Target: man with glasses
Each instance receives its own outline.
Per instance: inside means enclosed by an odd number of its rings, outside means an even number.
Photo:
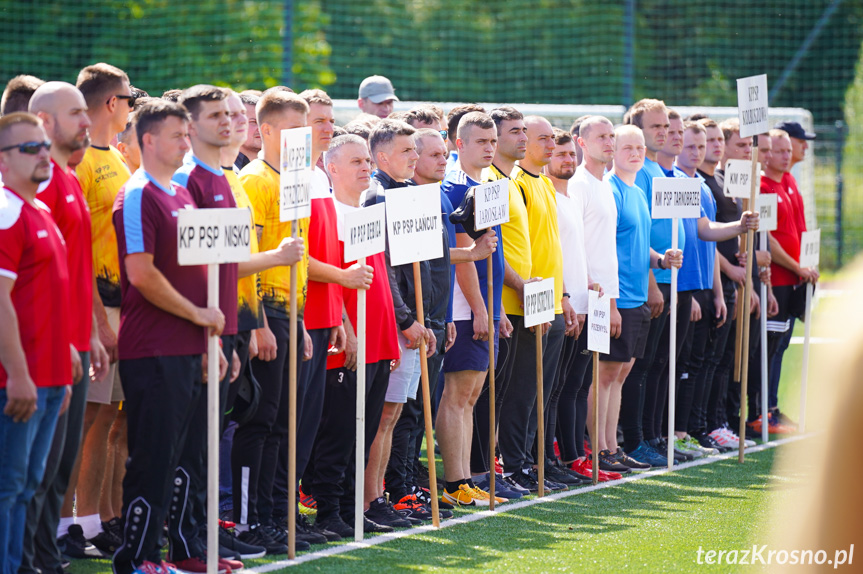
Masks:
[[[0,333],[0,447],[4,455],[0,471],[0,562],[6,572],[17,572],[20,561],[27,505],[43,476],[45,463],[61,404],[66,403],[72,378],[67,296],[69,285],[66,250],[62,236],[45,205],[36,198],[39,185],[51,176],[50,145],[40,120],[33,115],[17,112],[0,118],[0,171],[6,186],[0,193],[0,321],[4,326]]]

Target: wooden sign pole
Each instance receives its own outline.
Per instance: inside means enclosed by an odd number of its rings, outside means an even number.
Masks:
[[[749,312],[749,302],[752,295],[752,270],[755,256],[754,249],[754,233],[751,229],[746,232],[745,238],[747,254],[744,294],[742,305],[744,309],[743,319],[741,357],[739,442],[738,457],[738,462],[743,464],[744,458],[747,410],[747,394],[749,363],[749,343],[751,314]],[[748,206],[754,206],[758,190],[759,175],[757,169],[758,164],[757,157],[758,136],[756,134],[753,138],[753,150],[750,195]],[[762,424],[766,424],[766,420],[762,417]],[[761,312],[765,312],[764,307]]]
[[[437,488],[436,463],[434,448],[434,437],[432,425],[431,401],[428,372],[427,353],[427,346],[424,338],[422,338],[419,350],[421,370],[421,384],[423,396],[423,405],[425,424],[429,479],[429,487],[431,500],[432,520],[433,526],[437,528],[440,526],[440,518]],[[421,325],[425,325],[422,292],[422,286],[419,261],[414,261],[413,268],[417,315],[417,322]]]

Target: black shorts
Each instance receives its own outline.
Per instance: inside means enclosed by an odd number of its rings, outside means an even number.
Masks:
[[[769,317],[767,323],[767,330],[773,332],[778,332],[782,333],[787,332],[791,325],[791,308],[795,297],[802,293],[805,297],[805,286],[799,287],[790,285],[786,286],[773,286],[773,292],[778,304],[778,314],[773,317]],[[801,293],[797,293],[797,289],[804,289]]]
[[[639,307],[628,309],[617,309],[621,316],[621,336],[616,339],[612,337],[610,341],[609,354],[600,354],[600,361],[627,362],[634,358],[638,359],[642,358],[646,345],[651,320],[649,307],[646,303]]]

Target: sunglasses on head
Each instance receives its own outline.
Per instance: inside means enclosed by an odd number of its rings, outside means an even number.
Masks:
[[[136,102],[137,97],[133,95],[125,95],[119,94],[115,96],[116,98],[126,100],[128,105],[130,109],[134,107]]]
[[[5,147],[0,149],[0,152],[5,152],[16,148],[20,153],[28,155],[38,155],[41,149],[50,150],[52,143],[50,140],[46,140],[42,142],[33,141],[31,142],[26,142]]]

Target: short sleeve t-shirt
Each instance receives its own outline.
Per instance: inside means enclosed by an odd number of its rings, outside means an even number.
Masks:
[[[617,307],[623,309],[639,307],[647,301],[650,261],[650,240],[651,220],[647,201],[643,190],[636,185],[630,186],[623,182],[617,175],[609,174],[605,177],[612,187],[617,210],[617,221],[616,244],[619,267],[619,280],[620,292],[617,302]]]
[[[680,220],[683,225],[685,237],[680,237],[679,241],[683,246],[683,264],[678,273],[678,281],[677,288],[679,292],[705,289],[702,280],[702,268],[705,263],[700,257],[701,253],[696,246],[698,239],[698,218],[684,218]],[[690,178],[687,174],[675,166],[673,170],[673,177]],[[706,213],[702,202],[700,216],[705,217]],[[669,284],[671,274],[670,269],[667,274]],[[657,277],[657,282],[665,283]],[[700,180],[700,176],[695,176]]]
[[[530,234],[533,277],[554,278],[555,300],[555,314],[562,314],[563,274],[563,257],[557,218],[556,195],[553,185],[546,176],[532,174],[518,166],[513,169],[512,178],[523,193],[528,216],[528,223]]]
[[[713,289],[716,248],[716,242],[701,240],[696,234],[695,242],[699,257],[702,289]],[[701,190],[701,202],[703,214],[711,221],[716,221],[716,204],[711,190],[705,181],[702,181]]]
[[[652,204],[653,177],[672,177],[672,173],[667,172],[655,161],[645,158],[644,167],[637,173],[635,185],[644,191],[646,201],[650,211]],[[671,219],[657,219],[651,221],[651,235],[650,246],[661,255],[671,248],[672,238]],[[670,270],[653,269],[655,280],[660,283],[670,283],[671,275]],[[685,233],[682,220],[679,220],[678,235],[678,249],[685,250]]]
[[[777,195],[777,229],[769,233],[776,240],[787,254],[794,260],[799,262],[801,247],[801,232],[798,230],[794,204],[784,184],[773,180],[762,174],[760,193],[773,193]],[[771,266],[771,282],[773,286],[781,286],[796,285],[800,282],[798,276],[790,270],[773,262]]]
[[[501,225],[501,231],[500,244],[505,244],[503,251],[506,263],[524,280],[530,279],[532,268],[530,234],[527,211],[521,191],[512,179],[509,179],[509,221]],[[506,314],[523,316],[522,302],[516,290],[504,285],[502,289],[502,303]],[[483,171],[482,178],[484,183],[509,178],[493,165]]]
[[[723,223],[733,222],[739,220],[742,214],[741,208],[733,198],[724,196],[724,171],[716,169],[712,177],[699,169],[698,173],[704,178],[712,194],[716,208],[716,216],[715,221]],[[736,254],[739,249],[739,242],[737,238],[733,238],[728,240],[715,243],[716,247],[721,255],[727,259],[733,266],[737,264]]]
[[[393,303],[386,265],[385,254],[382,252],[366,258],[366,263],[373,268],[373,283],[366,292],[366,363],[371,364],[384,360],[394,360],[399,358],[398,333],[396,325]],[[335,201],[338,223],[338,228],[341,268],[348,268],[355,261],[344,261],[344,214],[361,208]],[[352,289],[342,289],[346,311],[355,331],[357,324],[357,291]],[[344,366],[345,354],[343,352],[327,357],[327,369],[334,369]]]
[[[71,170],[64,170],[52,160],[52,177],[45,189],[39,192],[37,197],[49,208],[51,215],[65,239],[69,272],[69,290],[64,294],[68,297],[71,342],[79,352],[89,351],[92,322],[93,278],[93,264],[90,214],[79,183]]]
[[[480,184],[473,180],[461,169],[454,169],[444,179],[441,188],[453,206],[460,205],[469,188]],[[492,256],[493,288],[493,299],[492,304],[494,319],[499,321],[505,264],[503,242],[499,242],[498,247]],[[453,285],[453,317],[454,321],[467,320],[472,320],[472,311],[457,279]],[[477,272],[480,290],[484,301],[488,306],[487,260],[473,262]],[[455,226],[456,233],[467,233],[460,224]],[[501,236],[501,228],[499,225],[492,228],[499,237]]]
[[[440,258],[429,261],[430,271],[432,278],[432,288],[434,292],[431,298],[432,302],[428,313],[427,322],[430,322],[433,329],[445,329],[445,325],[440,325],[440,318],[443,313],[443,323],[453,322],[453,291],[452,287],[455,283],[455,266],[450,263],[449,249],[456,246],[456,234],[455,225],[448,219],[454,209],[446,194],[440,190],[441,212],[445,233],[443,234],[444,256]],[[443,274],[448,275],[445,281],[443,278]]]
[[[19,336],[25,355],[29,375],[37,387],[46,387],[72,384],[69,343],[69,274],[64,241],[46,206],[38,198],[32,206],[8,187],[0,190],[0,276],[14,280],[11,299],[18,321]],[[8,374],[0,363],[0,389],[6,389]]]
[[[599,283],[605,294],[612,298],[617,298],[619,294],[617,250],[615,243],[617,214],[613,191],[608,181],[595,178],[583,164],[578,167],[574,176],[569,181],[568,190],[570,197],[582,203],[585,248],[588,274],[591,281]]]
[[[239,278],[237,288],[237,327],[239,333],[263,327],[263,309],[258,290],[258,273]],[[248,210],[251,222],[250,249],[251,253],[258,253],[257,233],[255,231],[254,216],[249,199],[235,172],[229,167],[221,166],[228,181],[237,207]]]
[[[571,297],[571,303],[576,313],[583,314],[588,313],[588,287],[587,264],[585,251],[582,201],[557,193],[557,210],[561,244],[564,255],[563,260],[563,273],[564,283]]]
[[[805,207],[803,199],[798,189],[796,180],[790,172],[783,173],[781,182],[783,183],[786,189],[794,207],[795,222],[798,230],[801,233],[807,230],[805,215]]]
[[[95,269],[98,290],[103,303],[106,307],[119,307],[121,294],[118,246],[112,219],[114,201],[119,191],[131,175],[121,153],[113,147],[104,148],[91,146],[87,149],[82,161],[76,168],[76,173],[90,210],[92,231],[93,264]]]
[[[330,191],[329,180],[321,169],[315,168],[312,175],[311,190],[311,215],[308,234],[308,242],[309,255],[318,261],[341,268],[341,257],[339,251],[337,224],[337,215],[333,197]],[[307,303],[304,316],[304,324],[307,329],[327,329],[340,325],[343,301],[341,286],[336,283],[326,283],[308,280]]]
[[[194,155],[188,154],[183,166],[173,175],[173,181],[178,185],[187,189],[198,208],[236,208],[236,203],[228,181],[221,167],[214,168],[206,164]],[[219,306],[225,316],[224,335],[232,335],[237,333],[237,299],[238,263],[225,263],[219,265]]]
[[[261,251],[268,251],[277,248],[283,239],[291,236],[292,222],[281,222],[279,212],[279,191],[280,175],[278,171],[261,159],[255,159],[241,170],[239,178],[253,206],[255,222],[262,230],[259,246]],[[286,265],[263,270],[259,275],[262,300],[267,316],[286,319],[290,314],[290,268]],[[307,245],[302,261],[297,264],[297,309],[301,319],[303,314],[307,290],[308,264],[309,250]],[[309,218],[303,218],[298,221],[297,236],[305,241],[308,236]]]
[[[117,234],[120,260],[125,261],[127,254],[152,253],[154,266],[177,291],[197,307],[207,307],[207,277],[206,266],[179,266],[178,261],[178,239],[177,220],[180,209],[195,209],[194,201],[186,189],[173,183],[170,188],[162,188],[144,169],[139,169],[129,180],[118,195],[115,203],[114,222]],[[122,301],[118,342],[120,360],[165,356],[197,355],[206,352],[206,332],[204,328],[161,309],[149,302],[137,288],[130,283],[124,265],[121,270]]]

